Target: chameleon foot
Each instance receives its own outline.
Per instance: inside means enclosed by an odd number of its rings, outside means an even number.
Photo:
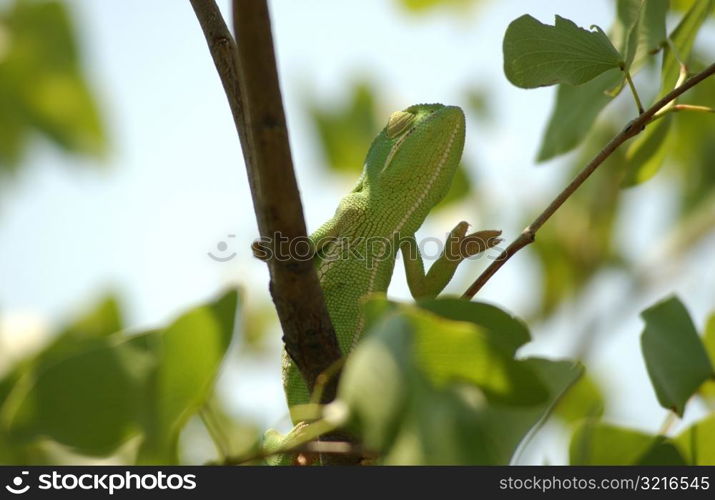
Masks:
[[[503,233],[499,230],[487,230],[479,231],[466,235],[469,224],[465,221],[460,221],[450,233],[447,240],[446,256],[452,260],[462,260],[478,254],[501,243],[503,241],[499,236]]]

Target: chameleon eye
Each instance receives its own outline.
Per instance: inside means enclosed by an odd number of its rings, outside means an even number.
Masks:
[[[407,130],[414,120],[416,116],[412,113],[403,111],[396,111],[390,115],[386,128],[386,134],[388,138],[394,138],[400,135]]]

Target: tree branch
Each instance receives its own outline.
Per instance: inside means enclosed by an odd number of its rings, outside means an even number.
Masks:
[[[685,92],[702,81],[715,73],[715,65],[714,63],[701,72],[695,75],[667,94],[631,122],[604,147],[575,177],[557,196],[542,213],[538,215],[530,225],[525,228],[522,232],[483,272],[463,294],[462,298],[471,299],[508,260],[522,248],[534,242],[537,231],[542,227],[561,206],[619,146],[644,130],[645,126],[653,120],[656,113]]]
[[[235,43],[214,0],[190,0],[206,39],[229,102],[242,147],[256,216],[261,237],[275,240],[277,236],[293,241],[307,238],[302,206],[293,167],[279,83],[267,4],[265,0],[233,0]],[[340,359],[341,355],[312,260],[294,258],[289,255],[287,259],[270,259],[268,263],[270,275],[270,290],[282,327],[286,349],[311,389],[318,376]],[[338,376],[333,378],[322,393],[322,403],[334,399]]]
[[[250,157],[250,149],[247,140],[243,106],[239,83],[238,72],[237,50],[235,42],[214,0],[189,0],[203,32],[216,68],[228,100],[243,152],[246,163],[250,163],[250,158],[246,158],[247,152]]]

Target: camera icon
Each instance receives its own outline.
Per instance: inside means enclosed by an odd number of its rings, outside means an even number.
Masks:
[[[20,475],[16,476],[12,479],[11,484],[6,485],[5,487],[10,493],[17,494],[23,494],[27,492],[30,488],[30,484],[23,486],[23,476],[29,475],[29,471],[22,471]]]

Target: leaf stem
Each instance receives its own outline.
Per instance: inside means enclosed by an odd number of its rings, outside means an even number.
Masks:
[[[224,460],[231,454],[228,448],[228,440],[225,434],[214,418],[213,410],[207,402],[199,409],[199,415],[202,421],[219,453],[221,459]]]
[[[660,429],[658,435],[662,436],[666,436],[669,431],[676,422],[677,422],[678,418],[677,414],[673,410],[668,410]]]
[[[705,113],[715,113],[715,109],[707,106],[696,105],[680,104],[674,104],[676,105],[667,106],[663,108],[657,113],[653,117],[649,123],[651,123],[663,117],[669,113],[679,112],[683,111],[687,111]]]
[[[653,120],[658,112],[688,90],[715,73],[715,64],[711,64],[707,68],[688,79],[664,96],[630,123],[606,145],[574,178],[538,216],[522,232],[482,273],[463,294],[462,298],[471,299],[511,257],[524,247],[534,242],[538,231],[564,203],[616,149],[628,140],[642,132],[647,124]]]
[[[625,72],[625,77],[636,103],[638,110],[639,115],[644,113],[644,108],[636,88],[633,81],[630,73],[628,70],[624,70]]]
[[[697,105],[682,104],[678,104],[672,107],[672,111],[690,111],[708,113],[715,113],[715,109],[707,106]]]

